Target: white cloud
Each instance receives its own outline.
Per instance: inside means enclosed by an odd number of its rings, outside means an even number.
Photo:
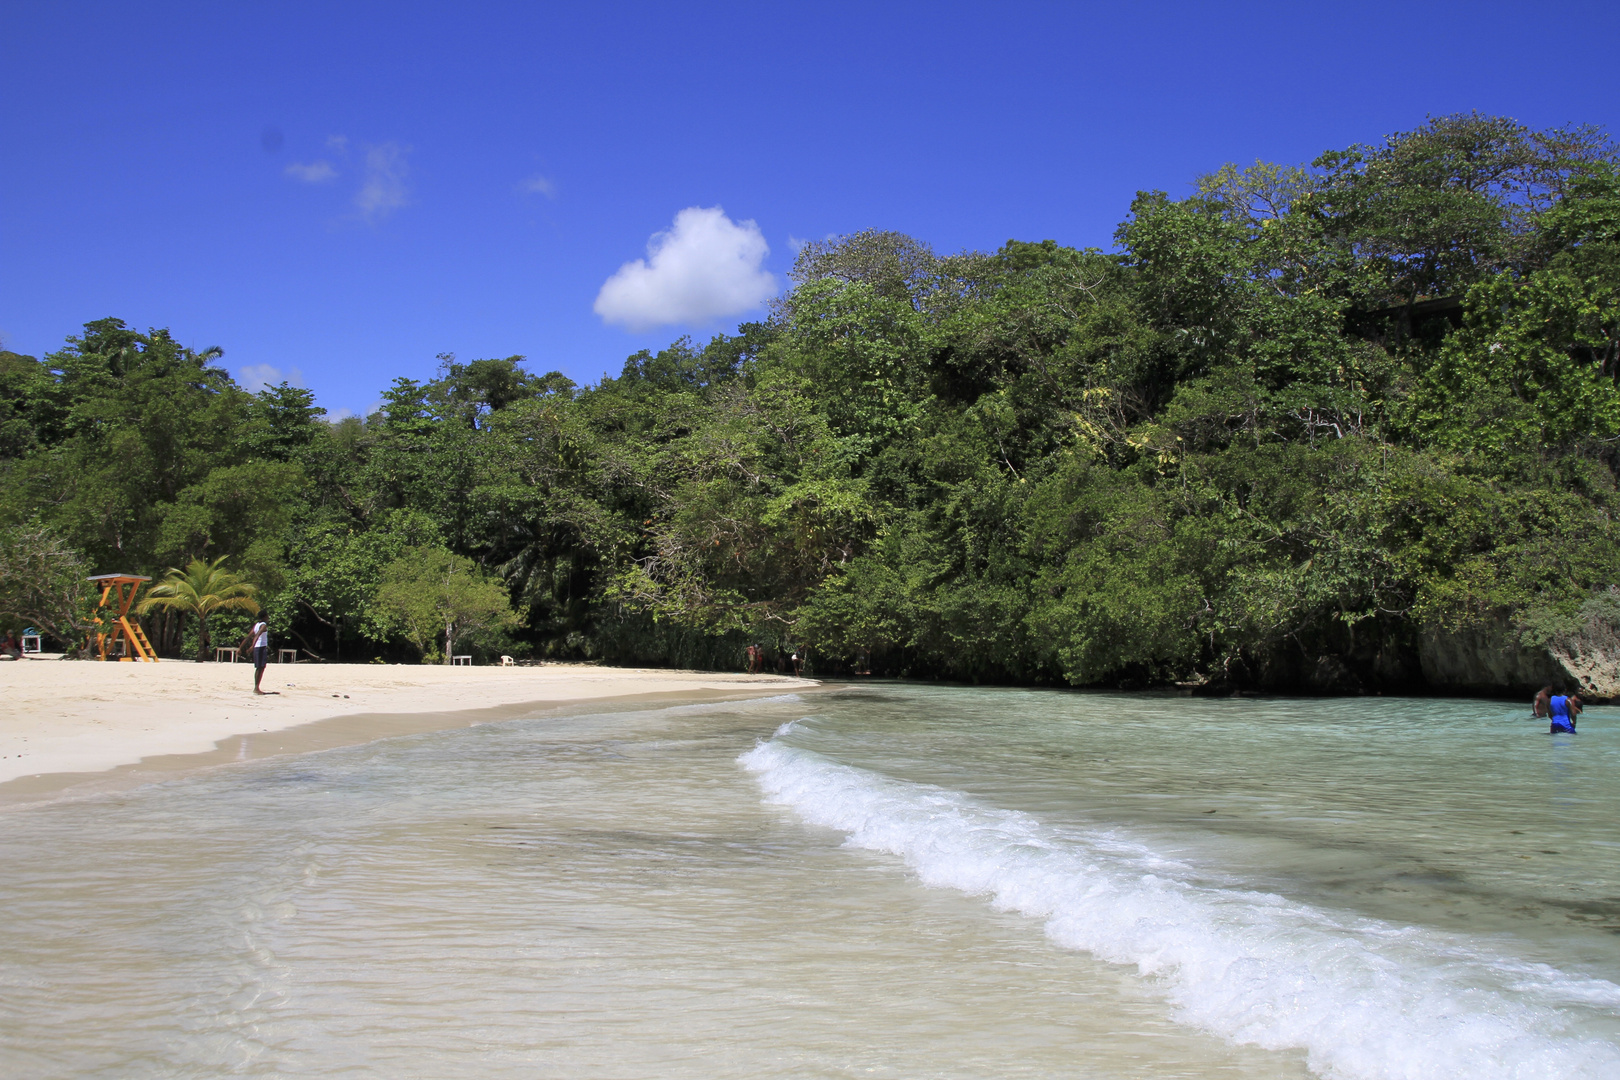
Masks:
[[[284,170],[284,175],[305,183],[323,183],[336,177],[338,173],[334,166],[324,160],[318,160],[307,164],[299,163],[289,164]]]
[[[285,371],[270,364],[244,365],[236,370],[237,381],[242,388],[250,393],[257,393],[283,382],[300,387],[304,385],[301,370],[295,367]]]
[[[328,410],[323,419],[330,424],[337,424],[348,419],[354,419],[365,420],[381,411],[386,403],[379,398],[370,404],[358,410],[345,407]]]
[[[648,257],[626,263],[602,285],[593,309],[604,321],[637,332],[668,324],[701,324],[715,318],[740,314],[757,307],[777,292],[776,279],[761,266],[770,249],[755,221],[732,222],[718,206],[711,208],[690,207],[677,213],[670,231],[656,233],[648,240]]]
[[[346,154],[349,140],[346,136],[340,135],[332,135],[327,138],[326,145],[333,152],[339,154]]]
[[[538,173],[522,181],[519,186],[519,190],[524,193],[542,195],[550,199],[555,199],[557,194],[556,184],[550,179]]]
[[[365,147],[365,178],[354,200],[354,204],[364,218],[375,221],[408,204],[407,165],[405,158],[410,148],[390,142]]]
[[[808,245],[811,241],[801,238],[789,234],[787,241],[789,248],[797,255],[804,247]]]

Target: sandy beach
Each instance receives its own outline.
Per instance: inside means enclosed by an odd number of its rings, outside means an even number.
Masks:
[[[246,664],[110,663],[30,659],[0,665],[0,803],[37,800],[71,788],[125,786],[188,767],[353,744],[381,737],[462,726],[541,712],[573,703],[748,696],[817,686],[814,681],[780,676],[616,668],[561,664],[532,667],[458,667],[390,665],[272,665],[266,672],[263,697],[252,694],[252,667]]]

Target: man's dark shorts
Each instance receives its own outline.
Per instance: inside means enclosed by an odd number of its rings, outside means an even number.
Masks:
[[[269,650],[268,646],[257,646],[252,649],[254,666],[258,669],[262,669],[266,667],[268,662],[268,654]]]

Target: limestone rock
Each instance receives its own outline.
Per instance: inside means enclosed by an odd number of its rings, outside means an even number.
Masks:
[[[1589,701],[1620,699],[1620,650],[1609,648],[1594,648],[1584,651],[1567,651],[1560,645],[1555,645],[1548,651],[1567,676],[1567,682],[1572,686],[1579,686],[1582,697]]]
[[[1424,677],[1430,688],[1442,692],[1533,696],[1542,686],[1564,684],[1576,689],[1589,701],[1620,699],[1620,636],[1606,630],[1606,625],[1589,623],[1577,630],[1557,637],[1543,647],[1523,644],[1516,629],[1504,623],[1460,631],[1428,630],[1422,636],[1419,653]]]

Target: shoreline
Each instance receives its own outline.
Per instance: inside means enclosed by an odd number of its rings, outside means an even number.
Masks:
[[[556,713],[586,705],[636,708],[745,698],[816,689],[819,681],[776,675],[615,668],[559,664],[521,668],[382,665],[270,665],[263,684],[277,693],[253,697],[251,667],[243,664],[147,664],[29,661],[0,666],[0,694],[7,704],[0,718],[0,811],[135,787],[234,762],[320,751],[401,736]]]

